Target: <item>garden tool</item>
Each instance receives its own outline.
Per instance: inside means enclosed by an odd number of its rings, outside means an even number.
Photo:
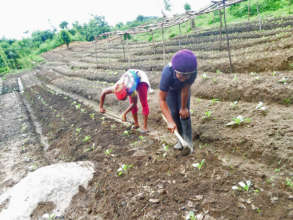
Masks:
[[[175,135],[179,141],[182,145],[183,146],[182,155],[188,155],[188,154],[193,152],[193,147],[186,141],[185,141],[179,133],[177,129],[174,132]],[[162,113],[162,116],[165,122],[168,123],[168,122],[164,115]]]

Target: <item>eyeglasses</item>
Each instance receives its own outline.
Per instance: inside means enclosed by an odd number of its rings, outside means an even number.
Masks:
[[[182,77],[187,78],[191,77],[191,75],[195,73],[195,71],[189,72],[180,72],[176,70],[175,69],[175,73],[181,76]]]

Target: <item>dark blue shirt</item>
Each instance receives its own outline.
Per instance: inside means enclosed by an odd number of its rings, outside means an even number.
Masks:
[[[166,65],[163,70],[160,82],[160,90],[166,92],[170,91],[171,92],[176,92],[181,90],[186,84],[191,85],[195,81],[197,74],[197,70],[193,73],[189,79],[183,82],[179,81],[176,76],[176,74],[174,70],[171,65]]]

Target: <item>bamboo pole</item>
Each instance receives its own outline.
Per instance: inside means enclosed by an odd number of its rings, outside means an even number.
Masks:
[[[229,59],[230,66],[230,70],[232,74],[233,73],[233,69],[231,57],[230,46],[229,42],[229,38],[227,28],[226,17],[225,2],[227,0],[223,0],[224,16],[225,31],[226,33],[227,46]]]
[[[257,10],[259,21],[259,30],[262,30],[262,24],[260,12],[259,6],[259,2],[257,1],[256,5],[257,3]]]
[[[165,47],[164,34],[164,27],[162,23],[162,36],[163,50],[163,63],[164,61],[163,65],[165,65],[165,59],[166,61],[165,56]]]
[[[96,46],[97,42],[97,37],[95,37],[95,56],[97,68],[98,70],[98,66],[97,55],[97,44]]]
[[[222,34],[223,22],[222,15],[222,11],[223,10],[219,9],[220,19],[220,50],[222,50],[222,41],[223,37]]]

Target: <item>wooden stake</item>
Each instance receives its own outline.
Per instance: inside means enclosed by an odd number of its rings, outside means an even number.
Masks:
[[[225,2],[227,0],[223,0],[224,12],[224,19],[225,29],[226,35],[228,54],[229,58],[230,68],[231,73],[233,73],[233,69],[231,57],[230,47],[229,40],[228,32],[227,30],[226,17]]]

